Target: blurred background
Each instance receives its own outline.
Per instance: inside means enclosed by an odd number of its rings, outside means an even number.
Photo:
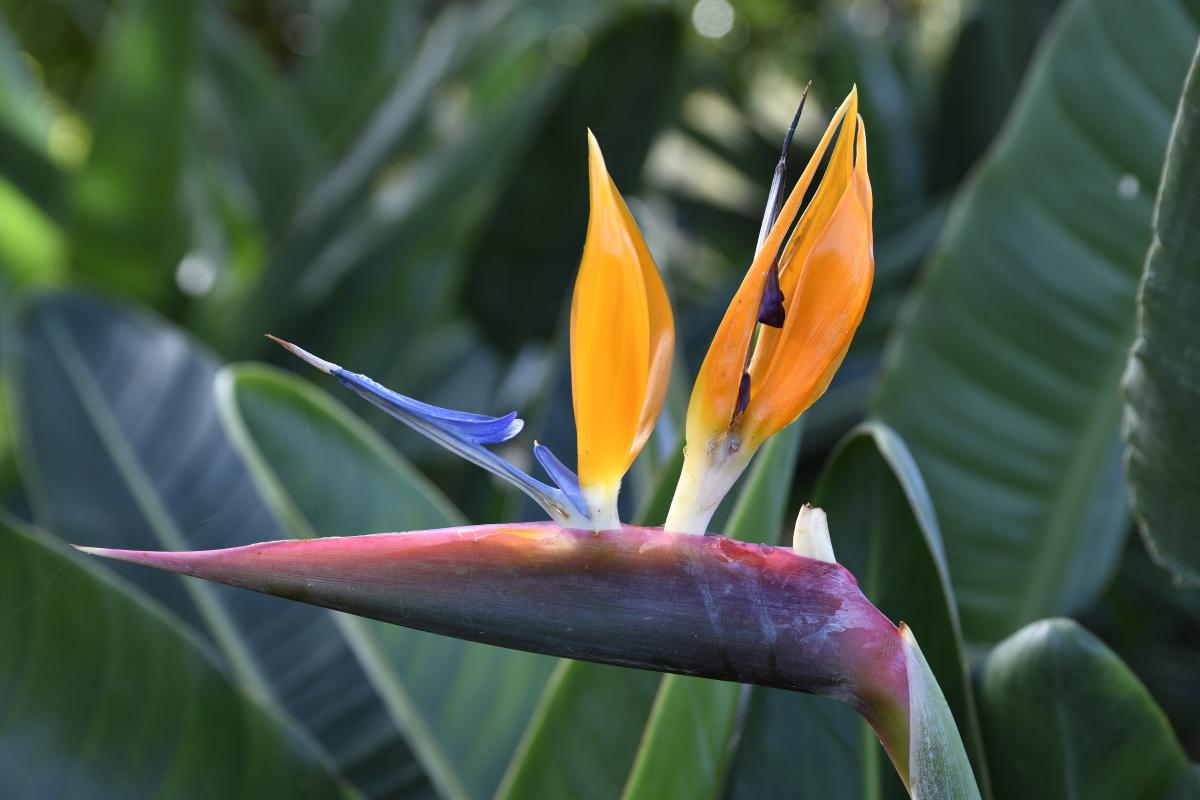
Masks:
[[[877,281],[867,320],[829,395],[811,414],[804,450],[818,458],[860,416],[882,346],[919,264],[935,240],[953,190],[998,130],[1040,33],[1057,5],[1049,0],[980,4],[964,0],[817,2],[513,2],[444,3],[254,2],[148,4],[126,20],[102,2],[5,2],[2,49],[3,181],[0,186],[0,255],[7,294],[29,285],[80,284],[134,300],[184,326],[225,359],[264,358],[286,363],[261,334],[272,332],[414,396],[464,409],[520,408],[531,429],[570,462],[573,446],[562,322],[587,220],[585,129],[595,130],[616,183],[629,199],[668,285],[680,324],[681,361],[672,402],[677,420],[712,332],[748,263],[780,144],[806,81],[814,82],[794,149],[796,175],[836,105],[855,82],[861,87],[876,201]],[[476,520],[508,515],[476,472],[395,425],[380,426]],[[667,424],[661,450],[673,448],[676,431]]]
[[[1002,129],[1026,72],[1059,7],[1053,0],[680,0],[599,3],[588,0],[351,2],[347,0],[192,1],[0,0],[0,316],[40,289],[72,289],[166,321],[221,362],[256,360],[296,369],[262,334],[269,332],[423,401],[490,414],[520,409],[528,432],[574,462],[565,326],[567,303],[587,224],[586,129],[592,129],[662,271],[677,317],[679,351],[666,413],[622,498],[629,513],[645,501],[649,479],[676,451],[691,378],[750,259],[779,145],[807,81],[813,84],[792,152],[802,165],[837,102],[857,83],[868,133],[875,206],[877,276],[866,319],[828,394],[807,414],[791,507],[804,500],[835,442],[866,416],[884,357],[926,264],[972,171]],[[1200,599],[1174,585],[1150,559],[1125,511],[1098,587],[1076,615],[1125,659],[1165,710],[1193,760],[1200,757]],[[526,499],[362,405],[347,401],[476,523],[540,517]],[[38,518],[39,492],[22,449],[33,437],[12,416],[0,429],[0,488],[10,513]],[[1144,253],[1157,154],[1146,178],[1119,189],[1137,196]],[[532,467],[524,436],[505,457]],[[181,389],[154,396],[157,403],[191,403]],[[25,388],[18,399],[28,408],[47,396]],[[77,489],[54,495],[66,517]],[[134,410],[149,399],[121,395]],[[1172,111],[1177,85],[1160,103]]]

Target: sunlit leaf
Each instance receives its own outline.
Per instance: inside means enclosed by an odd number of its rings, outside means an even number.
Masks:
[[[83,171],[71,189],[69,227],[74,257],[81,269],[101,283],[143,300],[162,302],[172,295],[174,271],[183,251],[179,190],[187,124],[188,92],[199,40],[198,3],[193,0],[165,3],[150,0],[132,0],[124,4],[105,29],[91,104],[92,146]]]

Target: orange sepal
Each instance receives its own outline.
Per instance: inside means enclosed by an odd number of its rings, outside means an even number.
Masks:
[[[842,182],[844,189],[823,226],[810,229],[811,242],[797,248],[797,253],[805,257],[803,263],[789,263],[791,295],[787,297],[787,315],[783,329],[771,332],[770,350],[756,351],[751,373],[752,396],[743,424],[749,438],[761,441],[792,422],[823,394],[848,349],[866,309],[874,274],[871,189],[867,171],[865,131],[861,118],[849,118],[843,130],[847,142],[854,141],[855,161]],[[857,134],[851,139],[851,126],[857,121]]]
[[[587,237],[572,300],[571,317],[571,375],[578,448],[578,469],[581,486],[614,490],[654,426],[665,396],[674,344],[673,319],[661,278],[639,230],[606,169],[600,148],[589,130],[590,213]]]
[[[779,215],[721,321],[696,379],[690,401],[687,420],[687,440],[694,444],[709,443],[723,434],[732,423],[740,383],[746,367],[747,354],[757,323],[757,317],[764,279],[799,211],[808,188],[833,137],[845,119],[854,120],[857,107],[857,92],[853,89],[835,113],[809,162],[788,197]],[[786,275],[794,293],[795,275],[781,274],[781,282]],[[752,404],[758,391],[751,381],[751,397]],[[785,303],[790,307],[792,299],[785,288]],[[764,335],[769,336],[774,332],[766,328]]]

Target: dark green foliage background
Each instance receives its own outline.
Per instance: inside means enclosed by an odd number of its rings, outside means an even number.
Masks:
[[[328,2],[315,0],[0,0],[0,497],[0,797],[131,796],[601,797],[889,797],[903,791],[876,743],[848,709],[816,698],[504,652],[77,557],[62,544],[167,549],[537,518],[532,503],[307,373],[261,336],[269,331],[422,400],[479,412],[521,411],[527,430],[505,456],[530,469],[533,436],[574,462],[565,313],[587,222],[585,130],[591,128],[656,257],[673,301],[679,346],[666,412],[622,490],[624,518],[661,524],[675,472],[691,377],[750,257],[779,142],[805,81],[813,92],[792,152],[806,154],[852,83],[860,89],[875,194],[876,280],[864,325],[827,395],[768,449],[717,517],[724,531],[748,540],[784,541],[802,501],[829,510],[835,551],[885,613],[911,624],[953,710],[984,797],[1192,797],[1200,742],[1200,509],[1193,407],[1200,381],[1195,244],[1200,79],[1193,73],[1150,246],[1156,189],[1200,24],[1198,0],[896,0],[622,0]],[[713,10],[734,15],[723,37],[700,33]],[[1113,749],[1134,735],[1138,757]],[[1121,473],[1123,416],[1130,474]]]

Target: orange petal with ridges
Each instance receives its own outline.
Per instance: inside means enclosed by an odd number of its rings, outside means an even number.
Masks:
[[[637,433],[629,457],[630,464],[647,440],[659,417],[667,393],[674,350],[674,337],[673,316],[664,284],[637,226],[621,196],[616,192],[616,197],[638,253],[638,262],[643,277],[648,317],[648,358],[646,391]]]
[[[764,277],[799,211],[808,188],[829,144],[842,121],[857,103],[856,91],[852,91],[835,113],[813,155],[788,197],[770,233],[760,249],[720,324],[696,379],[689,406],[687,421],[687,440],[696,444],[708,441],[728,428],[732,418],[749,346],[757,324],[757,318]],[[751,400],[753,404],[757,388],[751,385]],[[785,293],[785,301],[789,306],[791,299]]]
[[[600,148],[589,130],[590,213],[587,237],[572,300],[571,319],[571,365],[573,401],[577,431],[579,476],[582,487],[614,487],[631,464],[657,418],[666,390],[673,347],[673,322],[666,293],[643,238],[606,169]]]
[[[855,139],[857,159],[848,183],[826,225],[815,237],[804,264],[800,265],[789,301],[789,313],[768,362],[759,362],[753,374],[757,390],[746,413],[746,426],[761,440],[793,421],[822,394],[845,355],[865,312],[873,277],[872,199],[866,164],[865,131],[860,118]]]
[[[846,112],[839,125],[829,124],[824,137],[831,137],[835,131],[840,133],[821,182],[787,242],[780,260],[780,288],[784,295],[785,321],[789,315],[805,313],[796,298],[800,275],[820,234],[828,224],[843,195],[850,187],[854,172],[854,127],[857,116],[857,90],[853,87],[845,102]],[[783,329],[764,327],[759,334],[750,368],[752,392],[762,379],[765,367],[771,363]],[[821,147],[815,153],[808,166],[815,171],[825,148]]]

